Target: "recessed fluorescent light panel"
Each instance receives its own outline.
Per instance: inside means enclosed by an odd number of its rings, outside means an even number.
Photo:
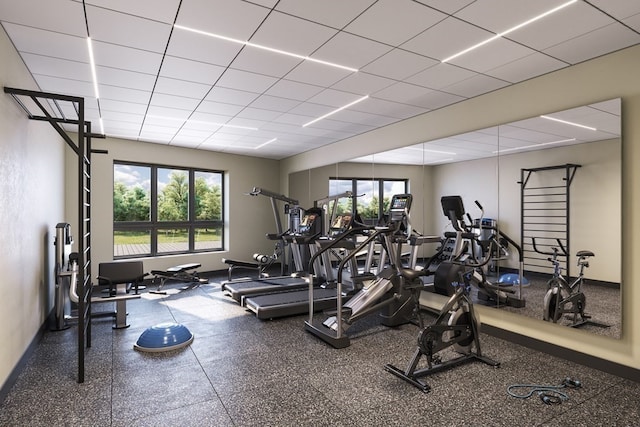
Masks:
[[[273,138],[270,140],[266,141],[266,142],[259,145],[253,148],[257,150],[271,143],[276,141],[277,139],[278,138]]]
[[[332,115],[352,106],[358,103],[363,101],[369,97],[369,95],[366,95],[348,104],[330,112],[324,115],[313,120],[302,125],[302,127],[306,127],[310,125],[326,118]]]
[[[94,55],[92,45],[92,41],[90,37],[87,37],[87,44],[89,56],[91,72],[92,73],[93,85],[95,97],[99,107],[99,98],[100,98],[99,94],[96,69]],[[99,121],[101,134],[104,134],[104,128],[103,121],[101,115],[100,109],[98,108],[99,116],[100,114]]]
[[[593,127],[588,126],[560,119],[544,115],[540,115],[541,118],[565,124],[582,128],[587,129],[593,131],[597,131],[597,129]]]
[[[444,63],[448,62],[458,57],[478,48],[499,38],[503,37],[508,34],[514,31],[532,23],[539,20],[564,8],[572,4],[577,2],[579,0],[571,0],[526,21],[508,29],[505,31],[497,34],[479,43],[461,51],[453,55],[442,60],[443,64]]]
[[[569,138],[571,139],[566,139],[555,141],[537,144],[535,144],[519,147],[506,149],[496,150],[498,151],[493,151],[493,154],[499,154],[507,152],[522,150],[524,150],[530,148],[539,148],[545,146],[574,141],[577,139],[575,138]]]
[[[259,49],[300,59],[346,70],[352,72],[357,72],[358,69],[330,62],[321,60],[307,56],[294,53],[262,45],[247,41],[240,40],[217,34],[191,28],[176,24],[174,24],[174,28],[175,28],[218,39]]]

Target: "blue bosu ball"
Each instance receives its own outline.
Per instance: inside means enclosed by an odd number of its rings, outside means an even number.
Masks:
[[[520,280],[519,275],[519,274],[512,273],[508,273],[500,276],[498,283],[504,285],[519,285]],[[529,284],[529,282],[524,276],[522,279],[522,285],[525,286]]]
[[[190,345],[194,338],[193,334],[185,326],[174,323],[162,323],[157,325],[147,328],[140,336],[133,348],[139,351],[150,352],[161,352],[174,350]]]

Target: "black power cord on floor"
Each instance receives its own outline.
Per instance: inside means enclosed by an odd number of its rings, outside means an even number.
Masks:
[[[567,393],[560,390],[567,388],[581,388],[582,384],[580,381],[573,378],[567,377],[558,385],[525,384],[516,384],[510,385],[507,389],[507,393],[511,396],[515,398],[525,399],[530,397],[536,393],[545,404],[550,405],[557,405],[569,399],[569,397]],[[523,394],[519,394],[514,391],[518,389],[528,389],[526,393]]]

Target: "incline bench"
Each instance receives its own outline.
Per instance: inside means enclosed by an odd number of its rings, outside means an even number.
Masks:
[[[161,290],[167,280],[173,280],[191,283],[184,289],[191,289],[199,286],[208,283],[208,279],[204,278],[200,278],[197,272],[194,270],[202,266],[198,263],[189,263],[171,267],[165,270],[152,270],[151,273],[154,277],[154,282],[158,279],[161,281],[155,291],[150,291],[150,293],[161,294],[166,294],[166,292]]]

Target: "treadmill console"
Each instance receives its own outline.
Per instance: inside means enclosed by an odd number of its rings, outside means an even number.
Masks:
[[[410,209],[412,201],[412,194],[397,194],[392,196],[389,212],[389,221],[392,222],[402,221],[405,215]]]
[[[352,223],[353,218],[351,213],[344,213],[346,214],[336,216],[334,220],[330,226],[328,237],[333,238],[337,237],[343,234],[351,229]]]

